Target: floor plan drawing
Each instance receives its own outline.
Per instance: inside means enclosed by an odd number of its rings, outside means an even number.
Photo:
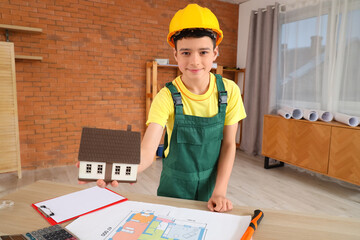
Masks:
[[[186,208],[182,208],[165,205],[132,201],[129,200],[77,218],[65,228],[76,235],[79,239],[94,240],[217,240],[221,239],[232,240],[239,240],[249,225],[251,218],[250,214],[242,216],[224,213],[220,213]]]
[[[116,232],[111,234],[114,235],[108,240],[171,240],[175,239],[194,240],[204,240],[206,232],[206,223],[198,223],[192,220],[182,220],[174,219],[168,216],[158,216],[153,212],[142,211],[140,212],[133,212],[128,215],[125,220],[121,222],[121,225],[116,228]]]

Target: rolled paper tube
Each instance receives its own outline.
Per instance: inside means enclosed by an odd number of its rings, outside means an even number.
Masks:
[[[332,121],[334,117],[332,113],[327,111],[319,111],[319,116],[320,120],[324,121],[325,122],[330,122]]]
[[[313,110],[303,109],[304,117],[306,119],[310,121],[317,121],[318,119],[318,114],[317,112]]]
[[[359,121],[358,117],[346,115],[346,114],[339,113],[335,113],[334,117],[336,121],[346,124],[350,126],[355,127],[359,125]]]
[[[278,114],[282,116],[286,119],[290,119],[291,117],[291,113],[284,111],[286,110],[280,109],[277,111]]]
[[[301,119],[303,117],[303,113],[301,109],[289,107],[287,106],[285,106],[281,108],[287,112],[290,112],[292,117],[295,119]]]

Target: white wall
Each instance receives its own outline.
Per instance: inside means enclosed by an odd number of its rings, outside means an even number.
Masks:
[[[248,37],[250,20],[251,10],[257,10],[260,8],[265,8],[269,5],[273,5],[277,2],[283,4],[294,2],[296,0],[250,0],[239,5],[239,9],[238,32],[238,43],[237,47],[238,51],[237,56],[237,67],[245,68],[246,64],[247,47],[248,43]]]

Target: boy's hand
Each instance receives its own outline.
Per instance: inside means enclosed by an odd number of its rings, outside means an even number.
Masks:
[[[102,179],[98,179],[96,183],[98,184],[96,185],[102,188],[106,187],[107,183],[103,180]],[[119,183],[115,180],[111,182],[111,186],[113,187],[117,187]]]
[[[98,179],[96,183],[98,184],[96,185],[102,188],[106,187],[107,183],[103,180],[102,179]],[[111,186],[113,187],[117,187],[118,186],[118,182],[114,180],[114,181],[111,182]],[[82,181],[79,180],[78,183],[81,184],[85,184],[88,182]],[[76,167],[79,168],[80,163],[79,160],[76,164]]]
[[[219,196],[213,196],[209,199],[208,203],[208,207],[210,211],[220,212],[224,212],[232,210],[233,206],[232,207],[232,202],[224,196],[223,196],[217,195]]]

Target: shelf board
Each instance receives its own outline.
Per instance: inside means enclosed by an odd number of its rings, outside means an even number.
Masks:
[[[4,24],[0,24],[0,29],[3,29],[11,31],[22,32],[29,32],[42,33],[42,29],[40,28],[27,27],[23,26],[10,25]]]
[[[245,69],[243,68],[239,69],[227,68],[223,68],[223,71],[232,72],[245,72]]]
[[[37,60],[42,61],[43,59],[43,57],[39,56],[33,56],[19,55],[15,55],[15,59],[20,60]]]

